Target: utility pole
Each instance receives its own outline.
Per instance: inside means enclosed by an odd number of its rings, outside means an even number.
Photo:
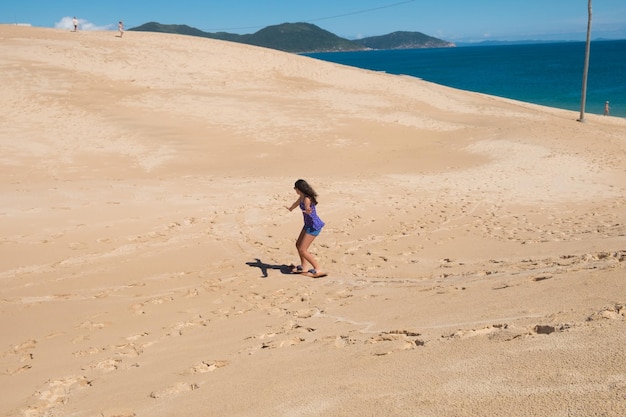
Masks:
[[[583,74],[582,91],[581,104],[580,116],[578,120],[580,122],[585,122],[585,107],[586,101],[587,83],[589,63],[590,49],[591,21],[592,23],[592,0],[588,0],[588,21],[587,30],[586,47],[584,67]]]

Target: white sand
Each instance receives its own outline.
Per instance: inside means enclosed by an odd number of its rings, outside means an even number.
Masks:
[[[0,285],[0,416],[525,416],[620,416],[626,415],[626,119],[588,115],[584,125],[575,113],[455,90],[411,78],[364,71],[270,50],[199,38],[147,33],[77,32],[0,25],[0,61],[3,87],[0,96]],[[328,225],[311,248],[330,275],[320,280],[285,274],[284,265],[298,261],[294,243],[302,223],[301,215],[283,209],[294,201],[293,182],[302,177],[312,183],[320,195],[318,211]]]

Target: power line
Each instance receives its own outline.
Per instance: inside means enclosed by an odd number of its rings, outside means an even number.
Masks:
[[[380,6],[368,9],[361,10],[338,15],[330,16],[321,18],[313,19],[306,21],[307,23],[316,21],[333,19],[336,18],[350,16],[358,14],[366,13],[383,9],[390,8],[409,3],[416,1],[417,0],[408,0],[388,5]]]
[[[304,20],[305,23],[308,23],[332,19],[361,14],[388,8],[396,7],[405,4],[414,2],[417,0],[408,0],[404,1],[398,2],[392,4],[380,6],[372,8],[359,10],[352,12],[330,16]],[[209,30],[220,31],[235,30],[239,30],[256,29],[266,27],[264,26],[247,26],[245,27],[235,27],[215,29],[207,29]]]

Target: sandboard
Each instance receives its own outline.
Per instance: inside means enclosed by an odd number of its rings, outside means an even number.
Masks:
[[[302,275],[312,278],[321,278],[327,276],[328,274],[324,272],[320,272],[315,274],[302,270],[297,270],[297,266],[293,264],[292,264],[287,268],[289,268],[291,272],[290,271],[291,274]]]
[[[324,272],[320,272],[315,274],[309,273],[311,272],[307,272],[302,275],[304,275],[308,277],[315,278],[319,278],[326,277],[328,274]]]

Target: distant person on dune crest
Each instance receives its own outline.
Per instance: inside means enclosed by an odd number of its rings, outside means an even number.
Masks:
[[[74,29],[74,32],[77,32],[78,26],[78,19],[75,17],[73,17],[72,21]]]
[[[609,101],[606,101],[604,107],[604,116],[609,116],[610,112],[610,110]]]
[[[124,32],[124,26],[123,21],[120,20],[118,23],[118,27],[119,35],[120,39],[123,36]]]

